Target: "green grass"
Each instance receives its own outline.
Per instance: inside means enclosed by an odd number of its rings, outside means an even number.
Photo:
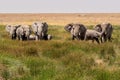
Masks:
[[[11,40],[8,34],[5,30],[5,29],[4,25],[0,25],[0,77],[1,77],[6,80],[119,80],[120,78],[120,54],[120,26],[118,25],[114,25],[113,38],[112,42],[108,42],[101,44],[93,43],[90,41],[78,41],[76,40],[72,41],[71,38],[70,33],[69,33],[65,31],[63,26],[51,25],[49,27],[49,34],[53,35],[53,39],[49,41],[43,41],[45,40],[39,41],[25,41]],[[92,28],[91,24],[88,28]],[[102,62],[97,62],[100,61]]]

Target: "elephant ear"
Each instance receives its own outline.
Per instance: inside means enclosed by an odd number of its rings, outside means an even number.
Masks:
[[[44,34],[46,34],[48,30],[48,24],[46,22],[42,22],[43,26],[43,30]]]
[[[68,24],[63,28],[67,31],[70,32],[74,24],[72,23]]]
[[[108,28],[111,29],[113,28],[111,24],[109,23],[107,23],[107,27],[108,25],[107,30]]]
[[[48,28],[48,24],[45,22],[42,23],[45,28],[46,26],[46,30]]]
[[[85,33],[87,29],[83,24],[79,24],[80,28],[80,32],[83,33]]]
[[[102,29],[101,24],[97,24],[94,28],[96,31],[101,32],[102,32]]]
[[[10,32],[11,28],[11,25],[6,25],[6,28],[5,28],[7,32]]]

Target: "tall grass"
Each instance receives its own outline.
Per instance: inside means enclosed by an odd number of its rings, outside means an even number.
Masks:
[[[48,33],[53,35],[53,39],[49,41],[43,41],[45,40],[39,41],[25,41],[11,40],[8,34],[5,30],[5,29],[4,25],[1,25],[0,28],[0,67],[0,77],[7,80],[119,80],[120,78],[119,76],[120,74],[119,70],[120,66],[120,54],[119,56],[120,50],[120,34],[120,26],[115,25],[112,39],[113,38],[112,42],[108,42],[101,44],[93,43],[90,41],[78,41],[76,40],[72,41],[71,38],[70,34],[64,30],[63,26],[51,25],[49,27],[49,31]],[[88,26],[88,28],[92,28],[92,26]]]

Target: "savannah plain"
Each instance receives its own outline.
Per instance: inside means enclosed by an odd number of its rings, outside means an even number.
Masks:
[[[105,14],[85,13],[80,13],[82,14],[76,13],[78,14],[0,14],[0,80],[119,80],[120,78],[120,14],[114,13]],[[93,29],[93,25],[94,26],[99,23],[103,23],[104,22],[108,22],[112,24],[114,29],[113,31],[112,38],[112,42],[107,42],[99,44],[95,43],[97,42],[92,43],[91,41],[78,41],[76,40],[72,41],[71,38],[70,33],[69,33],[64,30],[64,26],[69,23],[81,23],[85,25],[88,29]],[[25,41],[11,40],[9,35],[8,34],[5,30],[5,25],[10,24],[23,24],[32,25],[34,21],[38,21],[47,22],[49,26],[48,29],[48,33],[52,35],[53,39],[52,40],[44,41],[45,40],[37,41]]]

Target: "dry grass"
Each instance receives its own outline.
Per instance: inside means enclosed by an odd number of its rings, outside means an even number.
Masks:
[[[50,13],[46,14],[48,13],[44,14],[0,14],[0,24],[4,24],[2,25],[9,24],[31,24],[35,21],[44,21],[49,23],[47,24],[54,25],[64,25],[68,23],[74,22],[75,23],[79,23],[79,22],[84,24],[87,25],[93,25],[104,22],[109,22],[116,25],[119,25],[120,19],[120,14],[118,13],[114,14],[116,13],[113,14],[113,13],[106,14],[108,13],[104,14],[98,14],[94,13],[92,14],[88,13],[84,13],[68,14],[54,14],[56,13],[52,14],[53,13],[49,14]]]

